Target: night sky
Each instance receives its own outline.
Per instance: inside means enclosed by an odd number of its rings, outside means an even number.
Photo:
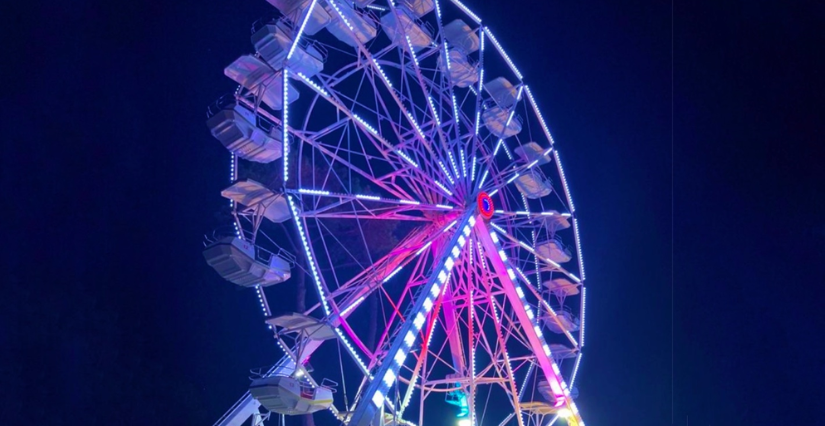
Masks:
[[[723,5],[676,2],[672,24],[670,2],[465,1],[497,35],[530,84],[564,157],[567,175],[576,202],[588,275],[588,342],[580,371],[578,404],[588,425],[684,425],[686,416],[696,425],[825,424],[825,312],[825,159],[822,91],[825,6],[814,2],[731,1]],[[249,369],[273,363],[280,356],[265,329],[254,295],[222,280],[201,258],[202,236],[214,228],[227,173],[226,151],[210,135],[204,123],[206,106],[234,87],[221,70],[240,54],[250,52],[249,25],[270,8],[264,0],[179,2],[25,2],[37,14],[7,11],[2,102],[4,210],[3,289],[0,304],[0,424],[211,424],[247,389]],[[335,424],[324,412],[318,425]]]

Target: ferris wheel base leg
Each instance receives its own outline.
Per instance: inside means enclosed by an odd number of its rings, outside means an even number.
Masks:
[[[260,414],[259,408],[261,404],[248,393],[239,402],[217,422],[213,426],[241,426],[252,417]]]

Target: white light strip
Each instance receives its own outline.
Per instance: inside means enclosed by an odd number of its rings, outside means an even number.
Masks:
[[[581,278],[583,281],[585,278],[585,271],[583,257],[581,249],[581,245],[579,236],[579,232],[576,218],[573,218],[573,227],[575,240],[579,263],[580,268]]]
[[[381,197],[369,195],[357,194],[354,196],[359,199],[362,199],[380,201],[381,199]]]
[[[345,316],[364,301],[366,297],[367,296],[361,296],[354,302],[340,312],[339,316]]]
[[[387,76],[382,69],[375,58],[372,58],[372,61],[378,70],[383,79],[388,86],[388,87],[392,88],[392,85]]]
[[[313,0],[308,9],[294,41],[287,56],[287,62],[289,61],[299,43],[300,39],[309,20],[313,11],[313,9],[317,2],[317,0]]]
[[[455,185],[455,183],[450,173],[447,169],[443,162],[439,160],[438,164],[451,184]]]
[[[399,272],[403,267],[403,265],[398,267],[383,280],[382,283],[386,283],[387,282]]]
[[[337,14],[341,17],[345,24],[350,30],[350,31],[354,32],[354,30],[348,19],[346,17],[332,0],[328,0],[328,3],[333,6]]]
[[[462,177],[465,178],[467,177],[467,170],[466,165],[465,154],[463,149],[462,148],[459,152],[461,167],[462,173]]]
[[[452,96],[452,104],[454,112],[454,119],[456,126],[459,126],[460,122],[460,118],[459,114],[458,105],[454,93]]]
[[[538,117],[542,126],[542,128],[551,145],[554,145],[554,141],[550,132],[543,117],[533,96],[530,90],[529,86],[526,86],[526,91],[532,107],[534,111]],[[543,154],[546,155],[547,153]]]
[[[371,5],[367,5],[366,8],[375,10],[380,11],[387,11],[387,9],[379,6],[377,6],[370,4]]]
[[[499,190],[498,188],[492,191],[488,194],[490,197],[494,196]]]
[[[426,138],[422,130],[412,115],[408,111],[406,114],[408,118],[413,125],[420,137],[426,142]]]
[[[353,114],[353,117],[360,123],[371,133],[377,136],[379,135],[378,131],[376,129],[371,126],[359,116],[357,114]]]
[[[439,2],[438,0],[434,0],[435,5],[436,9],[437,17],[440,23],[441,17],[441,12]]]
[[[453,170],[457,179],[461,177],[453,155],[452,151],[448,151],[448,156]]]
[[[454,195],[453,194],[450,190],[446,188],[443,184],[438,181],[434,181],[435,184],[443,191],[450,196]]]
[[[416,252],[416,255],[419,255],[429,247],[432,243],[432,241],[430,241],[422,247]]]
[[[477,160],[475,156],[474,155],[472,159],[471,174],[471,181],[473,181],[475,179],[476,169]]]
[[[581,322],[580,320],[581,325],[580,342],[580,347],[584,347],[585,339],[585,327],[586,305],[586,287],[582,286],[582,303]]]
[[[479,185],[478,187],[481,188],[483,185],[488,175],[489,170],[487,169],[486,168],[483,174],[482,175],[482,179],[481,177]]]
[[[432,111],[435,120],[438,126],[441,126],[441,124],[437,110],[432,98],[432,97],[428,96],[428,101]]]
[[[575,208],[573,204],[572,197],[567,184],[566,178],[562,164],[557,149],[554,153],[554,157],[556,161],[557,165],[567,197],[570,209],[571,212],[575,212]]]
[[[477,23],[479,24],[481,23],[481,19],[462,3],[458,0],[453,0],[451,1],[455,4],[462,10],[472,19]]]
[[[405,36],[410,53],[413,59],[416,66],[416,67],[419,65],[418,60],[415,54],[415,52],[413,48],[412,43],[408,35],[405,34]]]
[[[571,389],[574,385],[575,381],[579,367],[582,355],[580,352],[577,357],[571,377],[570,382],[570,387]]]
[[[516,76],[521,80],[523,80],[523,76],[510,58],[490,30],[489,27],[484,27],[484,31],[491,39],[499,52],[504,58]]]
[[[301,193],[313,195],[330,195],[329,191],[320,190],[310,189],[299,188],[299,193]]]
[[[516,173],[515,175],[508,180],[507,179],[506,184],[510,184],[511,183],[515,180],[520,176],[519,173]],[[518,215],[518,212],[517,213]]]
[[[443,231],[444,232],[446,232],[452,228],[457,222],[457,220],[453,220]]]
[[[420,205],[420,202],[411,200],[399,199],[399,203],[403,204],[414,205]]]
[[[402,151],[400,150],[396,150],[395,152],[411,165],[416,168],[419,168],[419,165],[408,156]]]
[[[321,94],[326,97],[329,97],[329,93],[325,91],[322,87],[300,72],[296,74],[305,82],[313,88],[317,92]]]
[[[496,230],[503,234],[506,234],[506,231],[496,224],[491,222],[490,221],[490,225]],[[498,238],[496,237],[495,237],[496,239]]]
[[[453,206],[446,205],[440,204],[439,204],[434,205],[439,208],[451,210],[453,209]]]
[[[288,114],[289,106],[288,98],[289,94],[288,69],[284,68],[282,76],[283,76],[283,116],[282,131],[283,171],[284,183],[288,182],[289,148]],[[297,222],[297,215],[296,220]]]

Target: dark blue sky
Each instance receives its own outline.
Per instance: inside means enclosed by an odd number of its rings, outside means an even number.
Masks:
[[[588,273],[588,342],[579,379],[581,407],[588,425],[654,425],[683,424],[687,414],[694,424],[819,424],[825,416],[825,344],[819,335],[825,327],[821,286],[825,281],[825,183],[822,115],[823,5],[810,2],[776,5],[762,1],[733,1],[723,5],[677,2],[671,26],[671,4],[664,2],[468,2],[493,30],[524,73],[559,144],[578,209]],[[8,11],[3,100],[2,104],[4,221],[7,234],[0,302],[0,423],[97,424],[211,424],[246,389],[247,369],[271,363],[278,355],[263,327],[254,297],[221,280],[201,259],[201,236],[214,226],[226,173],[225,153],[205,130],[205,106],[233,87],[221,73],[224,66],[249,49],[248,25],[269,8],[264,1],[180,2],[27,2],[36,14]]]

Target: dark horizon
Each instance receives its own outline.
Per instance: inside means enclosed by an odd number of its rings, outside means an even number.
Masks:
[[[825,283],[825,185],[821,89],[824,6],[811,1],[777,6],[764,2],[713,4],[479,2],[466,0],[496,35],[524,74],[563,153],[566,173],[577,204],[588,274],[588,342],[580,370],[578,404],[588,425],[682,425],[688,416],[694,424],[817,424],[825,415],[825,342],[818,336],[825,328],[819,284]],[[5,294],[0,299],[0,352],[3,356],[0,424],[212,424],[247,390],[249,369],[274,363],[281,355],[267,332],[254,295],[222,280],[202,259],[202,237],[214,227],[226,181],[226,152],[204,125],[206,106],[235,87],[221,72],[237,56],[250,52],[249,25],[271,8],[264,0],[251,2],[67,3],[34,5],[39,16],[15,12],[14,37],[8,36],[9,87],[2,103],[5,161],[0,174],[9,194],[4,222],[12,231],[5,254]],[[334,425],[331,415],[315,416],[318,426]]]

